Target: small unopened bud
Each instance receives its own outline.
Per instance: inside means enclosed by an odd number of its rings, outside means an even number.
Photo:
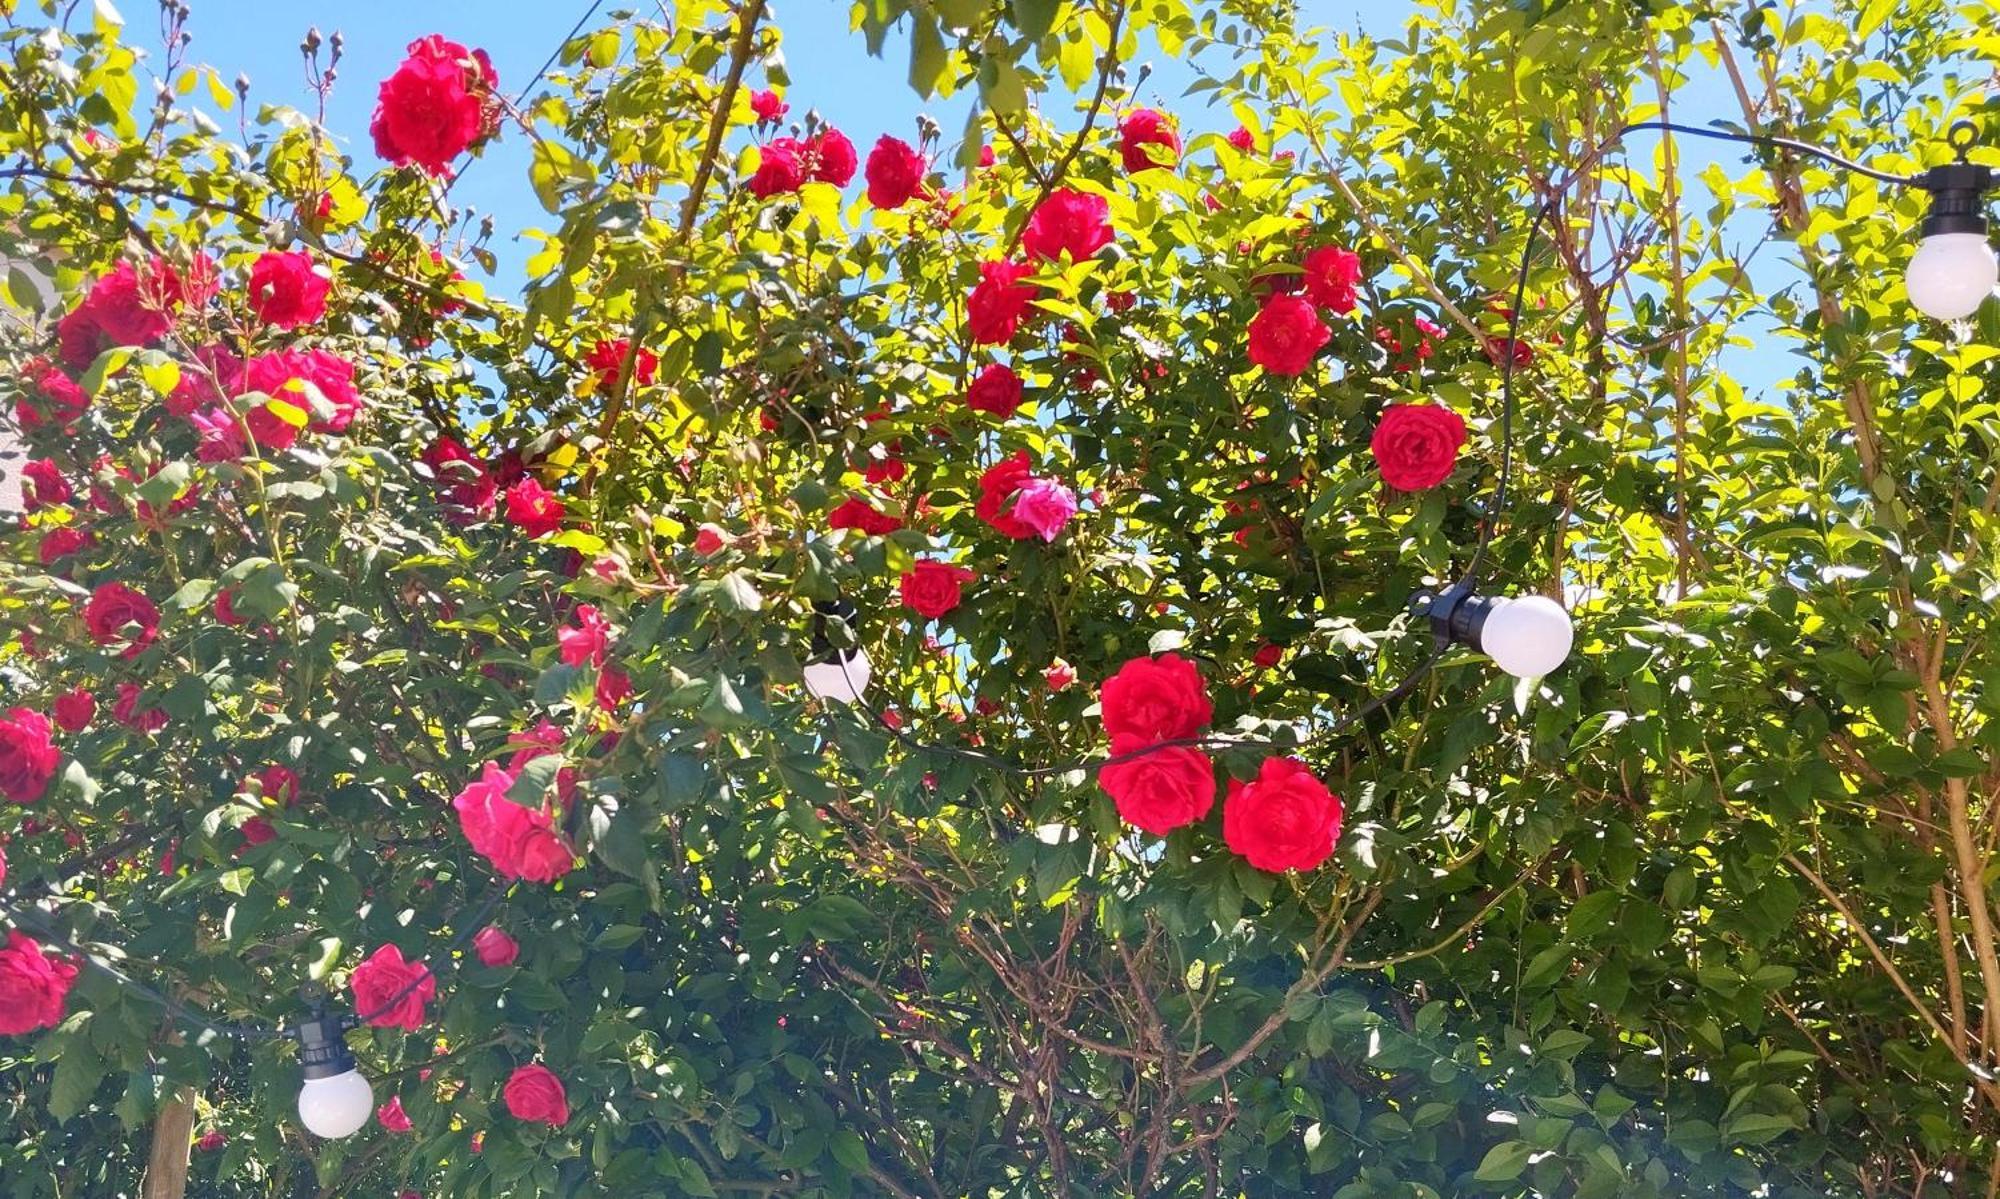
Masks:
[[[239,73],[235,80],[235,89],[239,96],[246,96],[251,86],[251,81],[247,73]]]
[[[300,45],[303,53],[310,54],[316,53],[322,44],[322,36],[315,26],[309,28]]]

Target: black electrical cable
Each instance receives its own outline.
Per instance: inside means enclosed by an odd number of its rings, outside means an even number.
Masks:
[[[1515,420],[1518,404],[1515,388],[1516,355],[1528,281],[1538,236],[1577,180],[1629,134],[1640,132],[1676,133],[1809,155],[1863,176],[1901,187],[1923,186],[1925,177],[1877,171],[1826,148],[1794,139],[1653,120],[1626,124],[1592,148],[1533,211],[1516,271],[1505,339],[1501,346],[1500,462],[1490,510],[1481,522],[1478,539],[1452,590],[1470,593],[1483,581],[1482,568],[1491,539],[1511,504]],[[883,711],[871,709],[872,721],[911,751],[973,761],[1000,772],[1026,778],[1049,777],[1131,761],[1165,749],[1260,749],[1292,753],[1311,748],[1343,735],[1365,718],[1406,697],[1435,667],[1450,645],[1441,634],[1430,652],[1392,687],[1335,719],[1331,725],[1297,742],[1213,735],[1165,741],[1122,754],[1043,765],[1027,765],[984,751],[925,741],[890,723]],[[835,650],[834,658],[857,701],[861,690],[848,672],[848,653]]]

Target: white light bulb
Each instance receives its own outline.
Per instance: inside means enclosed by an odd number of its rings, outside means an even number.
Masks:
[[[306,1080],[299,1093],[298,1109],[301,1122],[309,1132],[326,1139],[340,1139],[352,1135],[365,1125],[373,1110],[373,1095],[371,1085],[356,1069],[327,1077]]]
[[[2000,263],[1985,235],[1972,232],[1936,233],[1923,238],[1907,269],[1906,284],[1911,304],[1923,313],[1938,320],[1955,320],[1971,316],[2000,283]]]
[[[1573,646],[1573,628],[1568,613],[1556,601],[1537,595],[1500,600],[1489,612],[1480,633],[1481,649],[1505,672],[1519,678],[1536,678],[1549,674],[1565,662]]]
[[[839,653],[830,660],[811,663],[804,668],[804,686],[809,694],[818,699],[850,704],[858,702],[865,692],[871,677],[871,667],[865,654],[859,648]]]

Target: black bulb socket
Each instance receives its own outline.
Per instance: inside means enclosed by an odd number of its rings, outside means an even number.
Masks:
[[[1992,168],[1982,164],[1960,161],[1931,168],[1918,178],[1918,186],[1930,194],[1931,204],[1921,226],[1921,235],[1926,238],[1939,235],[1969,233],[1985,236],[1990,231],[1985,209],[1985,195],[1995,187],[1995,174]]]
[[[1420,592],[1412,603],[1416,611],[1430,620],[1437,649],[1441,651],[1455,644],[1464,646],[1476,652],[1483,652],[1483,628],[1500,602],[1498,598],[1476,594],[1470,582],[1461,582],[1441,592]]]
[[[353,1022],[345,1016],[319,1012],[298,1024],[292,1032],[299,1046],[299,1056],[303,1078],[307,1081],[334,1077],[357,1069],[357,1063],[343,1038]]]
[[[852,629],[858,615],[858,609],[844,597],[830,600],[817,600],[812,604],[815,612],[811,649],[811,661],[816,662],[837,660],[852,661],[858,656],[858,650],[851,647],[837,651],[828,635],[829,620],[838,620]]]

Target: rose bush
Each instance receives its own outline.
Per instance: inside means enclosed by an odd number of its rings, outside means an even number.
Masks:
[[[1695,147],[1597,143],[1692,70],[1742,81],[1748,123],[1825,140],[1888,171],[1940,163],[1962,63],[1990,58],[1991,18],[1929,0],[1774,17],[1770,6],[1497,4],[1420,9],[1401,44],[1327,38],[1240,5],[861,6],[859,36],[907,45],[918,92],[976,90],[966,129],[835,130],[816,117],[765,7],[692,1],[581,33],[518,99],[464,28],[418,40],[377,89],[371,137],[349,150],[305,114],[244,102],[174,42],[150,88],[105,6],[65,23],[17,5],[0,37],[5,254],[57,281],[58,303],[10,277],[0,347],[35,498],[0,551],[0,817],[12,927],[0,961],[0,1186],[25,1195],[119,1194],[196,1144],[189,1194],[670,1195],[1876,1195],[1988,1185],[2000,1108],[1987,997],[2000,990],[1991,896],[1993,757],[1993,314],[1955,331],[1916,323],[1897,280],[1921,201],[1781,154],[1683,170]],[[1579,654],[1533,688],[1454,650],[1406,696],[1333,737],[1325,732],[1426,658],[1406,600],[1462,571],[1481,535],[1494,591],[1562,595],[1579,616]],[[352,1140],[315,1142],[295,1125],[296,1050],[205,1035],[76,955],[127,971],[205,1018],[272,1029],[314,984],[368,1022],[349,1036],[378,1113]],[[543,221],[518,303],[489,294],[490,242],[439,190],[492,137],[521,140]],[[1504,329],[1528,206],[1586,166],[1530,266],[1519,336]],[[1731,343],[1763,329],[1806,351],[1781,392],[1746,390]],[[851,709],[811,699],[803,668],[853,646],[866,650],[869,693]],[[1511,509],[1498,512],[1500,363],[1518,366]],[[1146,46],[1189,61],[1191,96],[1165,101],[1132,59]],[[1798,249],[1799,270],[1745,258],[1758,222]]]

